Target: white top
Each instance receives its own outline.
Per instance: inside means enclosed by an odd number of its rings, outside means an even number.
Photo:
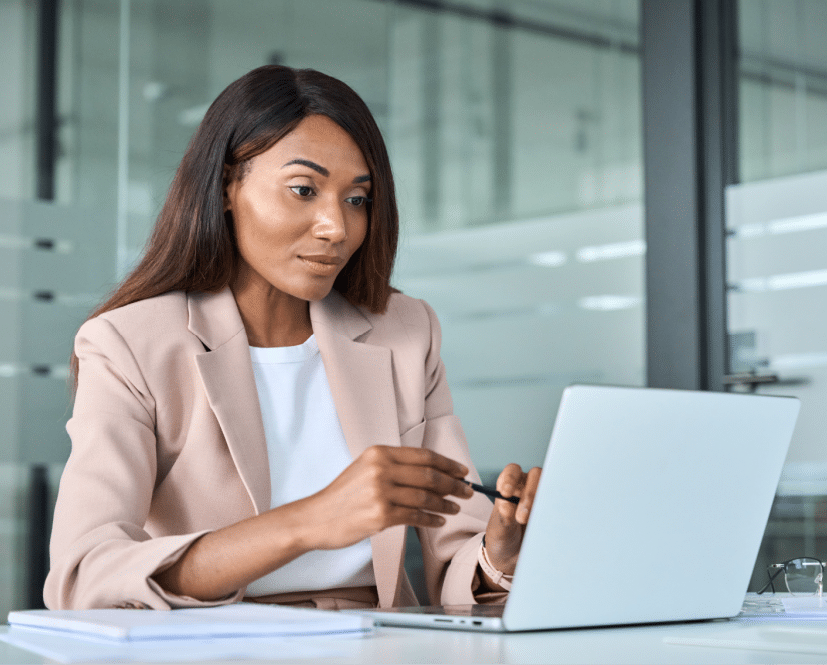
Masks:
[[[353,461],[342,432],[315,337],[311,336],[304,344],[297,346],[264,348],[250,347],[266,438],[272,490],[270,507],[276,507],[311,495],[327,486]],[[249,585],[246,594],[253,597],[285,592],[374,585],[375,581],[372,565],[372,553],[369,538],[352,546],[337,550],[315,550],[303,555]]]

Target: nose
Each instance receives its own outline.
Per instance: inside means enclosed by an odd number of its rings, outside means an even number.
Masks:
[[[319,204],[314,221],[313,232],[314,237],[328,240],[333,243],[340,243],[347,239],[346,216],[341,204],[335,200]]]

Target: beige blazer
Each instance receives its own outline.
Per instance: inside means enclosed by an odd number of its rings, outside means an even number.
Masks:
[[[232,602],[244,597],[244,589],[217,603],[206,603],[166,592],[151,577],[175,562],[200,535],[268,510],[271,494],[265,437],[246,333],[230,289],[214,294],[173,292],[113,310],[83,324],[74,342],[80,365],[74,412],[67,425],[73,448],[60,483],[51,542],[51,568],[43,593],[48,608],[150,607],[160,609]],[[381,316],[350,305],[335,290],[323,301],[310,303],[311,320],[345,438],[354,459],[371,444],[423,446],[464,463],[478,481],[460,424],[455,416],[440,354],[440,328],[432,309],[424,302],[394,293],[387,312]],[[433,603],[473,604],[478,550],[492,504],[477,494],[440,528],[420,530],[428,591]],[[406,528],[402,526],[388,529],[370,538],[379,603],[382,607],[417,604],[403,567]]]

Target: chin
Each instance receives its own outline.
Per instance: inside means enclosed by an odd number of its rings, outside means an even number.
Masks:
[[[332,283],[328,285],[311,285],[294,293],[295,296],[303,300],[310,302],[314,302],[322,300],[334,289]]]

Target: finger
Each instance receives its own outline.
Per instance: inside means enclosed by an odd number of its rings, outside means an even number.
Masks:
[[[396,485],[423,489],[441,496],[452,495],[462,498],[468,498],[474,494],[473,490],[465,483],[432,467],[396,464],[390,471],[390,478]]]
[[[388,497],[391,502],[398,506],[411,508],[433,512],[447,514],[457,514],[460,510],[460,506],[456,503],[426,490],[409,487],[399,487],[391,492],[391,496]]]
[[[398,525],[403,524],[411,526],[428,527],[439,527],[445,525],[446,519],[441,515],[411,508],[398,507],[393,510],[390,521],[392,525]]]
[[[497,480],[497,488],[504,498],[520,497],[520,493],[523,483],[524,474],[520,466],[512,463],[506,466],[500,474]],[[495,499],[495,513],[498,514],[503,525],[515,524],[515,519],[517,504],[500,499]]]
[[[507,498],[515,495],[519,496],[518,491],[522,486],[524,477],[524,473],[519,465],[512,463],[506,466],[500,474],[497,480],[497,489],[503,496]]]
[[[465,465],[433,451],[421,448],[406,447],[388,447],[389,458],[396,463],[433,468],[453,477],[460,479],[464,478],[470,471]]]
[[[533,504],[541,474],[541,468],[537,467],[532,467],[525,476],[524,483],[521,494],[521,498],[515,514],[516,521],[523,525],[527,524]]]

